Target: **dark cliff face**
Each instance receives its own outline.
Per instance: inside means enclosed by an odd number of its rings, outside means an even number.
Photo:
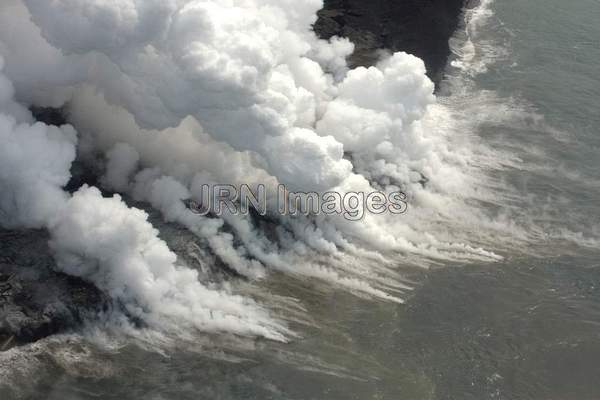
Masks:
[[[357,47],[349,61],[351,66],[372,65],[378,60],[378,49],[387,49],[391,51],[404,51],[422,58],[426,65],[429,77],[435,82],[439,83],[450,52],[448,41],[458,27],[463,8],[468,1],[462,0],[325,0],[325,6],[319,13],[319,18],[314,27],[316,33],[322,38],[327,39],[335,35],[349,38]]]

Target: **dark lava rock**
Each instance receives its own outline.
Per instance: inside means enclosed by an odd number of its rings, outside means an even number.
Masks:
[[[319,18],[314,27],[316,33],[322,38],[327,39],[333,36],[348,37],[356,46],[355,53],[349,58],[349,63],[352,67],[373,65],[378,59],[378,50],[403,51],[415,55],[424,60],[430,79],[439,84],[450,53],[449,40],[456,30],[465,4],[474,2],[472,0],[325,0],[325,6],[319,13]]]
[[[80,279],[53,271],[54,261],[47,245],[48,235],[42,231],[14,231],[0,230],[0,352],[13,346],[32,342],[53,334],[70,330],[79,326],[88,315],[92,316],[101,311],[106,311],[109,303],[105,296],[94,286]]]
[[[67,124],[67,117],[65,109],[61,108],[57,108],[43,107],[31,106],[30,111],[35,120],[50,125],[61,126]]]

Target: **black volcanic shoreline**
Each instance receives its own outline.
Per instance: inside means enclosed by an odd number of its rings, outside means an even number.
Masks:
[[[348,61],[351,67],[372,65],[378,60],[378,50],[403,51],[423,59],[426,65],[428,75],[437,85],[441,80],[450,52],[449,40],[459,26],[459,22],[465,6],[473,6],[474,1],[468,0],[325,0],[324,8],[318,13],[319,17],[313,28],[322,39],[328,39],[334,36],[348,37],[356,46],[355,52]]]

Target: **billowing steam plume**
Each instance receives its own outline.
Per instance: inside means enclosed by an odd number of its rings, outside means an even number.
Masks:
[[[51,234],[51,244],[60,270],[89,280],[125,306],[126,312],[156,327],[168,324],[284,340],[286,330],[253,301],[201,284],[194,269],[181,265],[147,220],[146,212],[127,206],[119,195],[105,198],[97,188],[84,186],[71,195],[64,191],[74,159],[102,169],[101,188],[153,206],[169,221],[184,225],[232,270],[256,280],[272,269],[325,280],[339,287],[398,302],[404,286],[394,266],[401,260],[417,264],[438,259],[497,259],[494,254],[459,242],[442,226],[452,219],[467,221],[458,206],[475,192],[475,178],[469,174],[469,149],[451,146],[448,111],[437,104],[422,61],[403,52],[384,57],[375,67],[349,70],[344,59],[354,50],[348,39],[318,40],[311,27],[322,4],[320,0],[53,0],[4,0],[0,6],[0,50],[4,71],[0,78],[0,222],[3,227],[47,228]],[[207,183],[264,184],[273,189],[281,182],[294,191],[406,191],[416,212],[391,220],[385,216],[367,215],[358,223],[330,216],[289,217],[272,215],[269,230],[249,216],[225,214],[219,218],[192,214],[182,200],[199,197],[200,186]],[[26,107],[30,105],[65,108],[70,125],[57,127],[35,122]],[[426,229],[436,222],[438,235]]]

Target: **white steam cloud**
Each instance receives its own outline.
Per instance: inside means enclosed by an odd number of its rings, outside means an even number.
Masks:
[[[140,210],[127,207],[117,194],[111,198],[104,198],[98,189],[84,186],[68,201],[63,213],[51,227],[51,248],[56,251],[58,268],[66,273],[84,278],[94,283],[112,298],[120,300],[130,314],[143,320],[153,327],[158,328],[187,324],[191,327],[207,331],[226,331],[238,334],[253,334],[277,340],[284,340],[283,328],[271,322],[267,314],[249,300],[206,288],[198,281],[198,273],[191,269],[177,265],[177,257],[158,236],[158,232],[147,222],[148,215]]]
[[[0,198],[0,222],[2,226],[12,228],[19,227],[42,228],[64,204],[66,196],[61,187],[67,184],[71,176],[69,170],[75,155],[76,132],[69,126],[60,127],[48,126],[42,123],[34,123],[31,114],[13,100],[14,90],[12,84],[2,73],[4,61],[0,55],[0,144],[0,187],[2,188]]]
[[[69,180],[73,160],[104,168],[100,183],[102,188],[151,205],[167,219],[191,230],[213,254],[238,273],[252,279],[263,278],[270,269],[321,279],[349,290],[397,302],[406,288],[394,266],[400,262],[423,264],[436,260],[471,260],[500,258],[476,245],[463,244],[448,227],[455,223],[466,225],[481,218],[465,211],[463,199],[487,197],[470,168],[474,156],[467,145],[453,143],[452,118],[446,108],[437,104],[422,61],[404,53],[391,54],[372,67],[349,70],[344,59],[354,50],[348,39],[319,40],[312,29],[321,0],[53,0],[4,0],[0,7],[0,53],[6,64],[0,79],[0,222],[3,227],[46,227],[50,232],[59,270],[88,279],[124,305],[127,312],[156,327],[167,322],[204,330],[222,330],[283,340],[286,329],[276,323],[254,302],[201,284],[195,271],[182,265],[150,225],[144,212],[127,206],[119,195],[105,199],[97,188],[84,186],[71,196],[62,189]],[[289,189],[308,191],[407,191],[414,211],[396,220],[368,214],[361,222],[322,216],[294,218],[273,215],[270,228],[256,226],[250,217],[226,214],[219,218],[194,216],[181,201],[197,197],[204,183],[264,184],[272,188],[283,182]],[[34,122],[28,110],[14,100],[27,105],[65,107],[72,126],[54,127]]]
[[[128,207],[117,194],[111,198],[104,198],[99,190],[85,185],[71,196],[62,189],[69,181],[71,164],[75,158],[76,132],[68,125],[59,128],[41,123],[31,123],[32,116],[12,99],[13,89],[9,80],[2,74],[3,60],[0,56],[0,140],[3,144],[0,151],[0,224],[4,228],[47,228],[51,235],[50,247],[55,251],[58,269],[71,275],[81,277],[91,282],[125,307],[128,314],[144,321],[153,328],[164,330],[180,329],[182,325],[205,331],[225,331],[243,335],[255,335],[277,340],[284,340],[285,328],[271,320],[266,312],[250,300],[221,291],[210,289],[199,283],[197,271],[177,264],[177,258],[147,220],[148,216],[144,211]],[[133,171],[136,161],[134,149],[124,145],[110,152],[106,180],[114,186],[127,184],[117,172]]]

